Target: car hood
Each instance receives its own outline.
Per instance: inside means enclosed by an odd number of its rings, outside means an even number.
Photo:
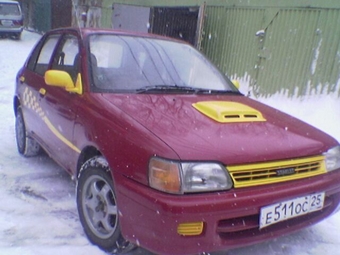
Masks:
[[[181,160],[207,160],[223,162],[225,164],[240,164],[319,155],[338,143],[334,139],[313,127],[299,120],[272,108],[244,96],[228,95],[170,95],[148,94],[103,94],[105,100],[117,107],[149,130],[175,151]]]

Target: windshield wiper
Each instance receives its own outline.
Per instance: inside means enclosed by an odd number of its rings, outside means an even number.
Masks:
[[[157,92],[162,91],[187,93],[204,94],[229,94],[242,95],[239,91],[231,90],[221,90],[207,89],[190,87],[186,86],[168,85],[156,85],[152,86],[146,86],[135,91],[138,93]]]
[[[196,89],[191,87],[182,86],[172,85],[155,85],[153,86],[146,86],[142,88],[136,90],[137,93],[142,93],[158,91],[168,91],[175,92],[179,91],[181,92],[192,93],[196,91]]]
[[[195,93],[200,94],[228,94],[241,95],[243,94],[238,91],[232,90],[222,90],[206,89],[199,89],[199,88],[195,90]]]

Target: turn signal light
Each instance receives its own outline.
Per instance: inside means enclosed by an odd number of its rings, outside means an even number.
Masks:
[[[149,166],[149,180],[150,186],[158,190],[170,193],[179,194],[181,190],[180,172],[178,163],[173,162],[157,158],[151,158]]]
[[[177,231],[179,235],[188,236],[196,236],[202,234],[204,226],[203,222],[193,222],[189,223],[183,223],[178,225]]]

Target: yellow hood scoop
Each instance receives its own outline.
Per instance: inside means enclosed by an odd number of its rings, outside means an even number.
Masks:
[[[266,120],[259,111],[246,105],[239,103],[235,102],[221,101],[206,101],[202,102],[194,103],[193,106],[195,108],[203,114],[218,122],[223,123],[249,122],[255,122],[266,121]]]

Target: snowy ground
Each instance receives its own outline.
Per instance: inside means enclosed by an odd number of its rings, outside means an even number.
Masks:
[[[24,32],[21,42],[8,39],[0,39],[0,202],[0,255],[47,255],[51,254],[76,255],[104,255],[105,253],[89,243],[83,233],[77,214],[75,202],[75,185],[64,171],[45,155],[34,158],[24,158],[18,155],[16,150],[14,130],[14,119],[12,107],[12,99],[14,88],[14,80],[16,73],[23,63],[32,47],[40,36],[29,32]],[[282,237],[266,243],[234,250],[216,253],[216,255],[268,255],[301,255],[340,254],[340,212],[319,224],[286,237]],[[283,96],[278,95],[270,98],[259,100],[300,118],[332,135],[340,142],[340,99],[334,95],[326,96],[317,95],[301,99],[288,99]],[[130,254],[150,254],[140,249]]]

